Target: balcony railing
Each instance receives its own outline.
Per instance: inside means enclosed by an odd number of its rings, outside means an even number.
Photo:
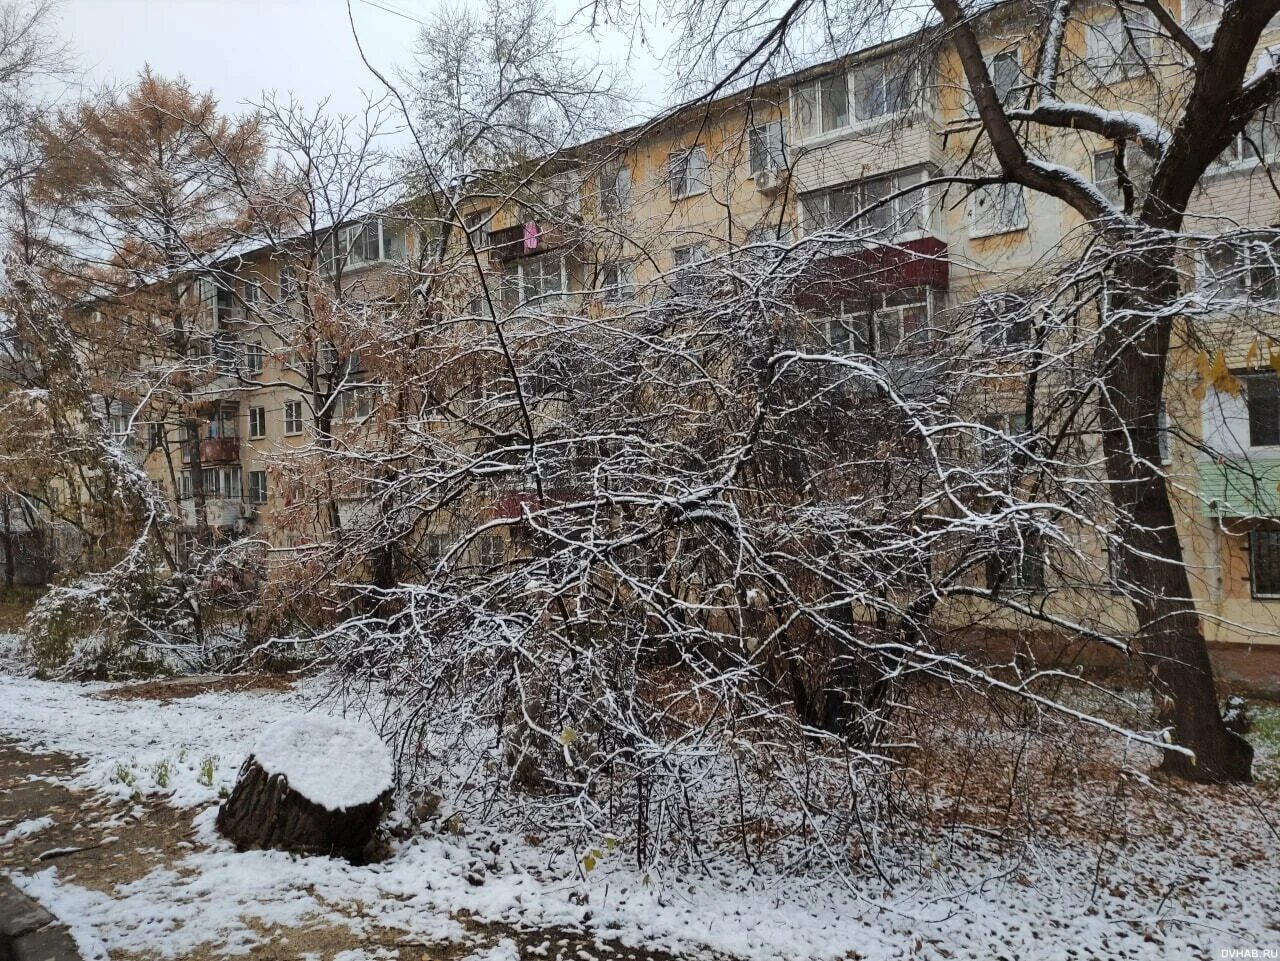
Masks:
[[[200,453],[202,464],[215,464],[236,463],[239,459],[239,437],[234,437],[203,438],[200,443]]]

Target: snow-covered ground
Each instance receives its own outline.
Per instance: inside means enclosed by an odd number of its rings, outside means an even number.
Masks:
[[[467,824],[465,833],[417,837],[399,843],[389,860],[362,868],[326,858],[299,858],[273,852],[236,853],[213,832],[214,800],[231,785],[245,755],[265,725],[307,711],[320,690],[313,682],[286,693],[212,693],[171,701],[102,699],[106,685],[79,685],[0,675],[0,738],[85,757],[72,786],[126,798],[151,794],[193,812],[196,844],[179,858],[107,891],[76,884],[52,866],[17,875],[14,880],[70,925],[87,958],[145,946],[157,957],[219,957],[245,952],[275,928],[320,923],[397,933],[409,943],[471,940],[476,961],[537,957],[537,928],[585,930],[598,938],[695,957],[717,954],[750,959],[1033,958],[1217,958],[1222,948],[1280,948],[1280,892],[1277,884],[1280,835],[1243,795],[1217,790],[1183,796],[1186,824],[1126,824],[1126,843],[1105,847],[1045,841],[999,863],[975,853],[971,872],[945,871],[890,890],[878,882],[823,875],[800,880],[753,876],[745,870],[683,878],[636,872],[619,852],[605,851],[594,871],[581,871],[578,855]],[[534,934],[521,950],[506,937],[477,934],[474,920]]]

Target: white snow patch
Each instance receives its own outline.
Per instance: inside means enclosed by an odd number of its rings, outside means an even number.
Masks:
[[[952,871],[941,868],[888,889],[869,876],[786,877],[727,865],[711,874],[666,875],[629,868],[619,850],[583,878],[575,852],[474,825],[464,837],[419,837],[399,845],[387,861],[360,867],[325,857],[300,858],[274,851],[236,852],[214,832],[211,804],[195,816],[197,849],[107,893],[84,888],[52,867],[13,880],[67,923],[87,960],[136,950],[141,943],[158,958],[231,956],[249,951],[277,926],[328,924],[348,927],[358,938],[388,929],[416,942],[467,941],[468,933],[453,917],[468,914],[480,922],[568,930],[641,948],[699,958],[710,950],[751,961],[836,961],[854,950],[869,961],[1006,957],[1206,958],[1227,944],[1266,945],[1280,911],[1280,894],[1266,865],[1280,858],[1280,839],[1250,807],[1234,792],[1189,791],[1178,799],[1183,818],[1169,823],[1123,807],[1116,814],[1126,843],[1100,850],[1047,836],[999,860],[975,850]],[[107,688],[0,676],[0,735],[48,750],[80,754],[89,759],[72,783],[117,794],[164,793],[169,804],[190,805],[213,801],[266,726],[302,713],[322,690],[317,686],[283,694],[221,693],[168,702],[104,700],[93,695]],[[148,772],[164,758],[174,765],[168,788],[160,788]],[[219,756],[210,785],[199,775],[199,757]],[[504,961],[501,941],[471,961]],[[121,765],[138,776],[132,789],[115,778]],[[483,884],[474,883],[476,862],[484,864]]]
[[[53,825],[54,821],[52,817],[45,816],[40,818],[23,821],[0,836],[0,846],[4,846],[38,833]]]
[[[518,947],[514,941],[508,938],[504,938],[495,945],[472,954],[467,957],[464,961],[521,961],[521,955]]]
[[[253,746],[253,757],[268,774],[284,776],[292,790],[329,811],[339,811],[372,802],[393,787],[394,765],[391,753],[371,727],[356,722],[307,713],[278,722],[266,729]]]

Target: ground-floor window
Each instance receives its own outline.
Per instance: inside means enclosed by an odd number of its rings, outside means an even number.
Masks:
[[[1280,598],[1280,530],[1269,530],[1264,529],[1251,531],[1249,535],[1250,576],[1252,596],[1259,598]]]

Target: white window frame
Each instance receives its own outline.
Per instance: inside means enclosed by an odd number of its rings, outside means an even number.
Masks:
[[[853,101],[849,73],[845,70],[839,70],[793,85],[790,91],[790,111],[792,132],[791,141],[797,143],[816,140],[847,129],[853,124]],[[844,90],[844,114],[835,113],[835,121],[828,125],[827,108],[827,95],[824,91],[830,89],[839,89],[840,84]],[[811,112],[811,129],[807,130],[801,126],[800,119],[806,111]],[[809,108],[801,106],[811,90],[813,105]]]
[[[886,304],[885,299],[907,294],[905,290],[874,295],[875,303],[842,299],[837,302],[835,311],[818,314],[815,319],[820,328],[828,348],[837,352],[867,354],[874,347],[876,352],[874,356],[882,356],[899,348],[909,337],[912,341],[911,347],[920,348],[929,343],[935,310],[933,288],[921,287],[909,290],[916,294],[909,302],[897,304]],[[906,312],[924,307],[924,326],[908,335],[904,328]],[[874,322],[877,343],[871,344],[871,326]]]
[[[1024,80],[1021,50],[1017,47],[1003,49],[990,54],[985,54],[983,58],[989,76],[995,89],[999,101],[1007,107],[1011,104],[1013,95]],[[1014,63],[1014,74],[1013,83],[1002,93],[1000,89],[1000,63]],[[963,88],[964,96],[964,107],[966,115],[976,115],[976,100],[966,80]]]
[[[631,300],[635,295],[634,276],[634,265],[628,261],[610,261],[601,265],[599,288],[602,292],[606,300],[617,301]]]
[[[974,188],[969,195],[966,205],[966,212],[970,239],[978,239],[996,237],[1027,230],[1029,226],[1026,193],[1022,185],[1014,183],[1001,183]],[[990,211],[1014,211],[1016,216],[1010,219],[995,219]],[[1009,195],[1017,196],[1016,202],[1010,203]],[[997,198],[997,194],[1005,195]]]
[[[687,199],[707,193],[710,189],[710,174],[705,147],[701,145],[695,145],[672,153],[668,157],[668,178],[671,200],[676,201]]]
[[[302,434],[304,430],[303,405],[301,400],[286,400],[283,407],[284,417],[284,436],[297,436]]]
[[[1209,265],[1212,248],[1221,245],[1235,254],[1244,256],[1243,263],[1238,262],[1226,271],[1232,284],[1240,286],[1240,296],[1250,304],[1274,304],[1280,301],[1280,230],[1260,234],[1254,241],[1247,234],[1232,238],[1235,243],[1210,242],[1201,246],[1196,258],[1196,284],[1198,292],[1211,299],[1218,296],[1223,284]],[[1261,292],[1269,282],[1272,286],[1272,293],[1268,297]],[[1269,258],[1262,255],[1264,245],[1273,248]],[[1256,272],[1266,270],[1270,274],[1259,281]]]
[[[1115,166],[1116,151],[1114,147],[1096,151],[1092,155],[1092,179],[1094,184],[1117,209],[1123,205],[1123,198],[1120,192],[1118,171]],[[1154,169],[1154,163],[1148,154],[1135,144],[1130,144],[1125,151],[1127,173],[1135,191],[1135,205],[1141,202],[1149,185]]]
[[[748,131],[748,155],[749,171],[752,176],[765,172],[778,171],[787,167],[784,127],[782,120],[777,120],[751,126]]]
[[[564,255],[556,251],[544,253],[516,259],[509,270],[499,276],[499,300],[509,309],[532,302],[547,305],[558,303],[568,292],[568,265]],[[557,275],[559,286],[554,289],[545,289],[543,283],[547,278]],[[557,271],[542,269],[534,271],[533,267],[543,268],[552,262],[558,267]]]
[[[260,343],[247,341],[244,345],[244,368],[247,374],[260,374],[264,371],[266,354],[265,347]]]
[[[250,504],[262,505],[267,503],[269,496],[269,486],[267,470],[250,470],[248,474],[247,498]]]
[[[249,407],[247,412],[249,439],[262,439],[267,436],[266,423],[266,407],[259,405]]]
[[[908,188],[912,179],[922,184],[932,176],[928,168],[917,166],[885,174],[844,183],[805,193],[798,198],[799,206],[797,220],[810,233],[825,229],[832,229],[845,220],[835,221],[831,213],[832,196],[838,192],[850,193],[854,196],[852,215],[866,209],[869,203],[869,193],[873,185],[885,185],[884,196],[892,196]],[[933,235],[935,231],[931,187],[924,185],[861,217],[854,217],[849,226],[878,239],[905,241]],[[812,215],[815,205],[821,205],[821,217],[816,219]],[[876,228],[875,223],[883,217],[888,223]]]
[[[1112,9],[1108,15],[1085,24],[1086,51],[1085,61],[1093,76],[1102,83],[1131,79],[1140,76],[1149,69],[1154,56],[1157,33],[1157,25],[1153,14],[1147,9],[1126,7],[1124,15]]]
[[[848,83],[850,123],[855,127],[863,127],[885,123],[911,112],[916,97],[921,91],[921,76],[919,64],[901,54],[886,54],[854,65],[850,70]],[[858,117],[861,89],[859,77],[869,75],[874,70],[880,74],[878,82],[882,87],[900,77],[906,84],[904,102],[899,104],[893,109],[888,109],[862,117]]]
[[[629,167],[620,161],[609,164],[602,168],[599,179],[599,188],[598,205],[600,213],[605,216],[615,216],[628,212],[631,204],[631,176]]]
[[[370,386],[365,384],[353,384],[343,389],[340,393],[338,399],[338,419],[347,422],[357,423],[365,421],[372,414],[374,397]]]

